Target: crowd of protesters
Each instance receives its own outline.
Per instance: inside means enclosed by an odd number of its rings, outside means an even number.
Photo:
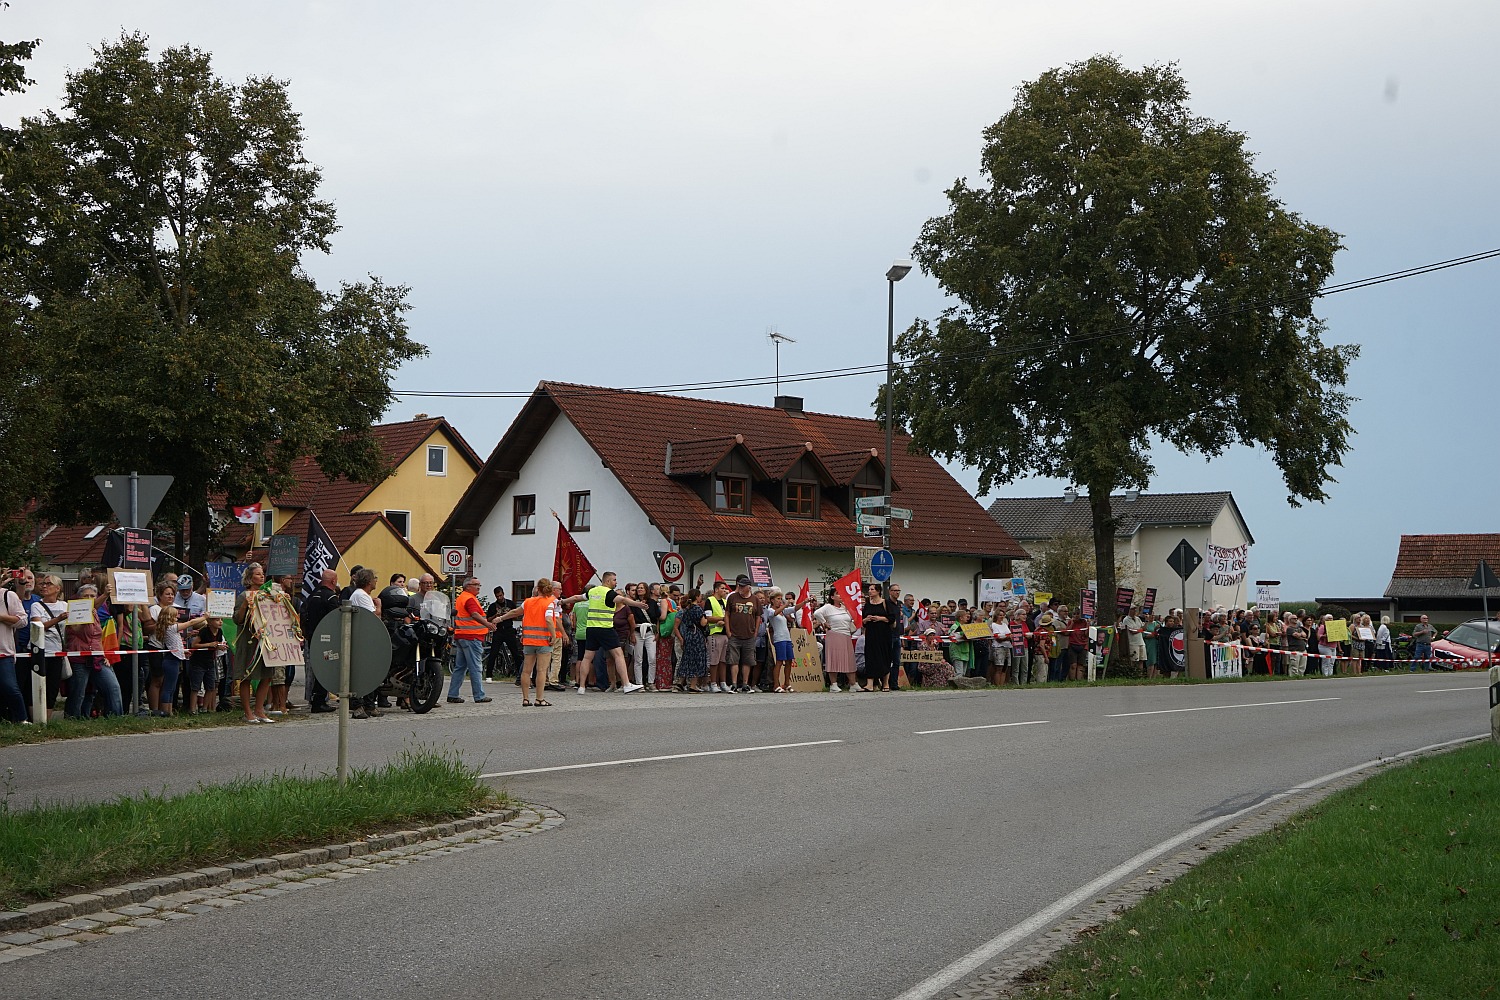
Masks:
[[[111,608],[103,568],[82,580],[71,597],[92,602],[91,620],[71,623],[60,577],[10,569],[0,600],[0,719],[33,722],[32,673],[43,679],[46,712],[75,718],[122,715],[133,707],[152,716],[238,710],[250,724],[268,724],[299,706],[288,697],[298,669],[263,666],[247,597],[258,590],[288,604],[305,637],[344,599],[377,614],[391,632],[394,664],[413,653],[398,639],[403,626],[433,610],[453,626],[456,654],[446,702],[461,704],[465,677],[474,702],[490,702],[484,681],[514,674],[524,706],[549,707],[548,693],[601,691],[736,694],[791,692],[797,655],[792,629],[808,628],[816,647],[818,686],[832,693],[864,693],[946,685],[956,677],[982,678],[996,686],[1082,681],[1103,652],[1104,632],[1066,603],[1018,600],[972,606],[964,599],[946,601],[904,593],[900,584],[867,584],[855,603],[859,618],[830,592],[819,597],[752,585],[747,576],[698,588],[643,582],[619,584],[612,572],[582,594],[564,595],[561,582],[542,578],[523,601],[510,600],[499,586],[483,601],[479,579],[467,579],[451,610],[431,574],[393,574],[380,592],[376,570],[355,566],[345,587],[331,569],[304,600],[297,576],[268,582],[259,563],[247,563],[230,628],[207,612],[207,583],[188,574],[164,573],[155,582],[155,603],[139,608]],[[1352,616],[1345,641],[1329,638],[1330,614],[1217,609],[1204,610],[1197,636],[1210,660],[1215,647],[1234,645],[1243,674],[1326,675],[1395,668],[1398,657],[1389,617]],[[1121,616],[1109,655],[1113,673],[1155,678],[1182,672],[1183,615],[1178,608],[1161,615],[1136,605]],[[1424,615],[1410,637],[1413,670],[1429,655],[1435,631]],[[311,712],[334,711],[335,697],[305,675],[303,691]],[[351,705],[356,718],[376,717],[393,705],[374,695]]]

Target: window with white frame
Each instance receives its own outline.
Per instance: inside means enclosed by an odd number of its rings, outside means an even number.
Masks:
[[[387,510],[383,513],[404,539],[410,540],[411,534],[411,511]]]
[[[427,450],[427,474],[433,476],[446,476],[447,472],[448,452],[447,446],[439,445],[428,445]]]
[[[263,543],[267,542],[274,533],[274,509],[266,508],[261,511],[260,518],[260,526],[259,541]]]

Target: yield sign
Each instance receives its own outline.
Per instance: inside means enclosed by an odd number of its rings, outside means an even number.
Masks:
[[[1481,560],[1469,584],[1469,589],[1479,589],[1488,590],[1493,588],[1500,587],[1500,580],[1485,560]]]
[[[121,525],[128,527],[141,527],[148,523],[173,482],[173,477],[165,475],[136,475],[137,510],[136,515],[137,523],[130,523],[130,490],[132,474],[117,475],[97,475],[93,478],[109,503]]]
[[[1168,564],[1185,582],[1202,562],[1202,557],[1191,545],[1186,539],[1182,539],[1167,559]]]

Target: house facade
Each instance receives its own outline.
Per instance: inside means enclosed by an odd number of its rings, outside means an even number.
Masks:
[[[1111,496],[1111,511],[1116,520],[1115,544],[1116,562],[1130,574],[1138,596],[1155,587],[1158,608],[1177,607],[1183,600],[1184,583],[1166,561],[1184,538],[1205,559],[1210,545],[1226,548],[1246,547],[1247,557],[1254,540],[1230,492],[1147,494],[1133,491]],[[1067,492],[1061,496],[1021,498],[1001,497],[992,502],[988,513],[1023,545],[1036,549],[1067,533],[1092,538],[1092,517],[1088,498]],[[1254,598],[1254,573],[1247,565],[1245,577],[1238,585],[1212,582],[1201,565],[1185,582],[1187,603],[1202,607],[1234,607]],[[1018,573],[1025,575],[1025,564],[1018,565]]]
[[[438,574],[437,560],[428,557],[418,539],[428,538],[447,518],[484,463],[446,418],[420,415],[412,420],[378,425],[371,429],[391,474],[374,484],[327,476],[312,457],[299,460],[294,467],[295,485],[279,496],[262,495],[259,522],[227,533],[225,549],[236,557],[259,557],[273,533],[306,540],[309,513],[315,514],[342,555],[345,575],[354,564],[376,568],[383,582],[393,572]]]
[[[780,408],[545,382],[534,392],[426,551],[450,544],[471,546],[481,581],[508,586],[512,596],[527,593],[538,577],[551,575],[560,522],[599,571],[615,570],[622,581],[660,581],[656,553],[677,551],[687,565],[683,586],[746,572],[745,557],[767,558],[775,584],[788,589],[840,575],[854,566],[855,546],[877,544],[855,528],[855,499],[883,492],[883,427],[875,420],[805,412],[798,401],[785,396]],[[921,596],[974,598],[980,575],[1007,575],[1011,561],[1027,554],[931,456],[907,454],[905,435],[898,436],[892,473],[894,504],[914,511],[910,528],[897,524],[891,533],[897,580]]]
[[[1425,613],[1434,622],[1454,623],[1480,617],[1484,612],[1485,592],[1469,588],[1481,561],[1486,561],[1495,573],[1500,574],[1500,534],[1446,534],[1442,535],[1401,535],[1393,574],[1384,595],[1390,603],[1390,612],[1395,621],[1416,621]],[[1493,616],[1500,612],[1500,589],[1488,592],[1489,613]]]

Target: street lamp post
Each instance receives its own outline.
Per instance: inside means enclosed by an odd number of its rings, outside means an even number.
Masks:
[[[888,284],[888,320],[887,363],[885,393],[885,447],[883,455],[885,508],[886,516],[882,536],[882,547],[889,549],[891,536],[890,515],[892,492],[893,405],[894,337],[894,285],[908,274],[913,266],[909,260],[896,260],[886,273]]]

